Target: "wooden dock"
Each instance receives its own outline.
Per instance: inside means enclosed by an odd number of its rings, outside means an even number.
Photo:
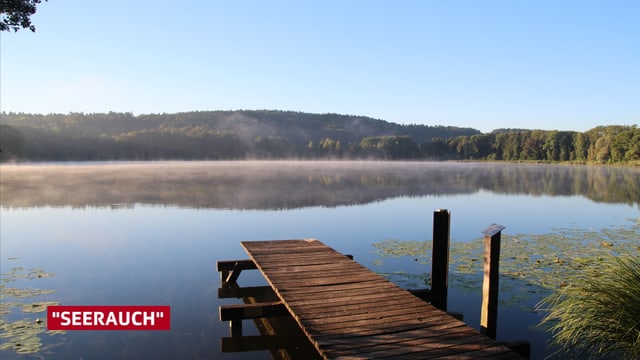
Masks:
[[[369,359],[386,358],[419,359],[440,358],[463,359],[489,358],[494,359],[521,359],[521,355],[502,344],[488,337],[447,313],[420,299],[317,240],[279,240],[275,241],[250,241],[241,243],[251,259],[247,261],[228,262],[226,267],[218,264],[224,282],[235,281],[241,270],[255,268],[260,270],[279,300],[265,304],[243,305],[241,318],[263,317],[286,314],[292,317],[323,359]],[[239,317],[227,315],[234,310],[232,305],[220,309],[221,320],[230,320]]]

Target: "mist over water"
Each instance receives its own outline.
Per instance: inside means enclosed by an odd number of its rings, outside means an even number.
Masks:
[[[300,161],[222,161],[218,162],[180,162],[118,163],[11,165],[0,165],[2,176],[0,192],[3,207],[58,206],[88,207],[129,206],[137,204],[222,209],[288,209],[319,206],[335,206],[361,204],[397,197],[410,196],[469,194],[484,191],[499,194],[516,194],[562,196],[582,196],[597,202],[622,203],[640,205],[640,170],[634,168],[516,164],[434,162]]]

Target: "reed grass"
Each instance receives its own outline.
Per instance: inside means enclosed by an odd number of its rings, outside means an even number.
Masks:
[[[541,323],[552,333],[551,343],[560,349],[552,355],[568,358],[595,358],[640,359],[640,259],[636,256],[624,256],[607,258],[601,274],[582,277],[546,298],[538,305],[539,309],[548,311]]]

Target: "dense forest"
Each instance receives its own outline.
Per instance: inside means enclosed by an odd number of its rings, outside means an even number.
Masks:
[[[127,113],[88,114],[78,113],[41,115],[3,112],[0,117],[0,141],[1,161],[63,161],[197,159],[272,159],[295,158],[303,159],[474,160],[538,161],[613,164],[638,164],[640,160],[640,129],[636,126],[600,126],[585,132],[502,129],[486,134],[474,129],[448,126],[402,125],[367,117],[335,114],[313,114],[296,112],[263,110],[259,111],[220,111],[138,115]]]

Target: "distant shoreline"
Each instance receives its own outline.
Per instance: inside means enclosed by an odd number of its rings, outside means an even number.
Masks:
[[[550,130],[500,129],[485,134],[476,129],[438,125],[403,125],[362,116],[330,114],[266,111],[221,111],[142,115],[134,116],[130,113],[86,114],[80,113],[43,115],[7,113],[3,112],[0,118],[0,162],[17,161],[130,161],[163,160],[275,160],[288,159],[311,160],[359,160],[444,161],[455,160],[595,164],[628,164],[635,166],[640,165],[640,130],[638,126],[613,125],[599,126],[585,132]]]
[[[113,165],[123,165],[158,164],[156,165],[183,163],[187,164],[206,163],[234,163],[249,162],[272,163],[298,162],[317,163],[397,163],[439,163],[444,164],[448,163],[463,164],[511,164],[536,165],[588,166],[609,167],[640,168],[640,161],[626,163],[606,164],[579,162],[551,162],[539,160],[504,161],[492,160],[435,160],[431,159],[419,160],[396,160],[374,159],[249,159],[227,160],[212,160],[190,159],[182,160],[178,159],[170,160],[160,160],[101,160],[79,161],[14,161],[0,162],[0,167],[5,166],[41,166],[54,165],[58,166]]]

